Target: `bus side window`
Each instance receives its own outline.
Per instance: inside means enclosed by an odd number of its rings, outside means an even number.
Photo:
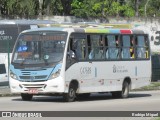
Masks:
[[[108,42],[108,51],[107,52],[109,53],[106,53],[106,58],[108,56],[109,59],[119,59],[119,37],[114,35],[109,35],[107,36]]]
[[[103,42],[102,37],[101,35],[90,35],[90,38],[91,46],[89,46],[87,47],[92,49],[90,50],[89,48],[88,52],[89,50],[89,57],[88,55],[89,59],[97,59],[95,60],[99,59],[99,60],[104,58],[104,54],[103,49],[104,51],[103,47],[104,49],[104,44],[102,48],[102,46]]]
[[[148,38],[149,37],[145,36],[145,58],[149,58],[149,47]]]
[[[145,41],[145,37],[141,35],[140,35],[138,36],[137,37],[137,51],[136,49],[137,53],[137,58],[146,58],[146,50]]]
[[[131,56],[130,51],[130,45],[131,47],[130,40],[130,36],[128,35],[123,35],[122,38],[122,53],[121,53],[122,55],[122,59],[130,59]]]
[[[69,55],[72,60],[73,61],[75,62],[79,60],[83,60],[86,59],[86,34],[76,33],[72,33],[69,39],[68,49],[68,55]],[[69,53],[72,53],[73,56],[71,58],[71,54],[70,56]]]
[[[73,42],[74,46],[73,44],[74,48],[73,46],[77,59],[80,60],[85,59],[86,53],[86,48],[85,39],[83,38],[80,38],[72,40],[75,42]]]

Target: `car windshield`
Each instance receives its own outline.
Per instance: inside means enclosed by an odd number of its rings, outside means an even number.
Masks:
[[[67,33],[63,32],[50,32],[42,31],[40,32],[36,32],[21,34],[18,38],[13,55],[13,59],[12,62],[15,63],[20,63],[21,65],[26,64],[45,64],[47,65],[51,63],[56,63],[61,61],[63,57],[65,45],[66,40],[67,36]]]

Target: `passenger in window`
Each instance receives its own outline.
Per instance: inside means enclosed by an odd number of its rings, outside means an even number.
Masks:
[[[75,39],[73,43],[74,45],[73,44],[74,48],[73,46],[75,54],[77,59],[80,59],[82,57],[81,53],[81,49],[80,40]]]
[[[76,59],[80,60],[78,59],[84,59],[85,57],[85,46],[84,39],[74,39],[73,44],[73,45],[72,49],[73,47],[72,51],[75,52],[76,58]]]
[[[134,38],[131,38],[131,43],[130,52],[131,58],[135,58],[134,51]]]
[[[115,51],[114,51],[116,55],[116,59],[119,58],[119,40],[117,36],[116,41],[116,47]]]
[[[104,48],[105,44],[105,40],[102,36],[102,39],[100,41],[100,49],[101,59],[104,59]]]
[[[149,54],[147,49],[146,48],[145,57],[146,58],[148,58],[148,54]]]
[[[110,35],[107,36],[108,44],[108,50],[106,52],[106,58],[113,59],[118,59],[119,57],[119,41],[118,36]]]
[[[145,54],[145,58],[149,58],[148,48],[148,44],[146,38],[145,41],[145,51],[146,49]]]
[[[86,54],[86,50],[85,39],[82,39],[81,42],[81,51],[82,59],[85,59]]]
[[[146,51],[145,44],[145,40],[144,36],[137,36],[137,51],[136,49],[137,53],[137,58],[146,58]]]
[[[130,49],[131,47],[131,43],[130,36],[128,35],[123,35],[122,38],[122,50],[121,48],[122,52],[121,50],[122,59],[130,59],[131,57]]]
[[[116,47],[120,46],[119,45],[119,41],[117,37],[116,39]]]
[[[108,60],[108,40],[106,36],[105,39],[105,45],[103,46],[106,46],[106,52],[105,50],[106,54],[105,52],[106,55],[105,56]]]
[[[93,39],[92,42],[92,49],[89,55],[89,59],[102,59],[103,57],[103,51],[101,49],[101,42],[100,38],[98,39]]]

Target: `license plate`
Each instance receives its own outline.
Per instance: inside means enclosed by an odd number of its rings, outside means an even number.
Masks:
[[[28,92],[30,94],[37,94],[38,93],[38,89],[29,89]]]

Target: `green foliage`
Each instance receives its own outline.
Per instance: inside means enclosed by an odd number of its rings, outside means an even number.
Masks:
[[[148,4],[147,12],[148,16],[152,16],[153,18],[154,14],[157,18],[158,17],[160,16],[160,0],[150,0]]]
[[[7,4],[8,12],[9,15],[13,15],[22,16],[20,17],[25,16],[31,16],[35,15],[35,5],[33,1],[34,0],[22,0],[24,1],[18,0],[7,0]]]
[[[110,15],[115,15],[113,16],[118,15],[119,15],[119,13],[122,9],[122,7],[119,2],[112,2],[111,6],[109,11]]]
[[[124,5],[123,8],[124,12],[124,16],[129,17],[133,17],[135,14],[135,12],[133,8],[128,5]]]
[[[87,17],[102,18],[106,18],[112,16],[119,17],[134,17],[135,15],[153,17],[153,16],[160,17],[160,0],[43,0],[42,11],[42,15],[71,15],[80,17],[84,17],[89,18]],[[28,17],[36,15],[38,15],[40,12],[39,0],[0,0],[0,15],[7,15],[23,17]]]

